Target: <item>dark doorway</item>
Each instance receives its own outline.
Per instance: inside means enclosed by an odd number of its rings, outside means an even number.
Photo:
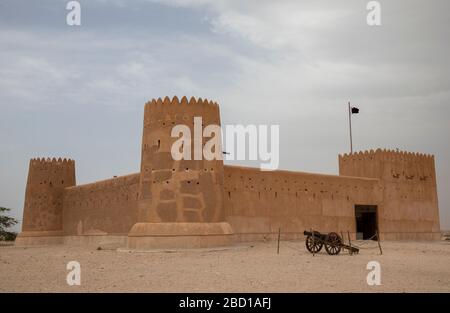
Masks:
[[[376,235],[378,227],[377,220],[377,205],[355,205],[356,227],[356,239],[368,240],[369,239],[377,240]]]

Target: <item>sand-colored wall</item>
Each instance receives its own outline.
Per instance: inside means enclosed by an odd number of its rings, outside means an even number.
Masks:
[[[24,232],[30,232],[61,231],[63,220],[63,207],[64,191],[66,187],[75,185],[75,163],[73,160],[65,159],[36,158],[38,159],[30,159],[28,176],[25,197],[22,230]]]
[[[137,205],[139,181],[139,173],[117,177],[93,183],[71,187],[65,190],[63,216],[63,227],[64,235],[68,236],[73,235],[126,235],[132,226],[137,220]]]
[[[383,187],[383,201],[379,207],[379,229],[385,239],[438,239],[440,235],[439,215],[436,180],[434,156],[421,154],[383,150],[379,149],[375,151],[369,151],[339,156],[340,175],[372,177],[381,179]]]
[[[371,205],[378,205],[381,201],[382,190],[378,179],[372,179],[326,175],[284,171],[260,171],[259,169],[230,166],[224,166],[224,197],[225,213],[228,220],[240,240],[258,239],[264,237],[270,238],[277,234],[280,227],[284,238],[302,237],[305,229],[314,229],[325,232],[338,231],[355,233],[355,219],[354,204]]]
[[[185,96],[180,100],[175,96],[171,101],[167,96],[164,100],[160,99],[150,101],[145,106],[142,145],[140,186],[139,193],[139,222],[219,222],[224,220],[222,197],[223,175],[223,161],[219,160],[208,161],[200,155],[201,160],[195,160],[194,149],[196,142],[194,136],[194,117],[201,117],[203,125],[199,124],[201,133],[206,126],[211,124],[220,125],[220,117],[217,103],[211,101],[192,98],[188,100]],[[192,142],[190,160],[186,159],[178,161],[174,160],[171,154],[172,144],[179,138],[171,136],[172,128],[176,125],[185,125],[190,129]],[[209,138],[205,137],[199,145],[202,149]],[[221,157],[221,146],[217,147]]]

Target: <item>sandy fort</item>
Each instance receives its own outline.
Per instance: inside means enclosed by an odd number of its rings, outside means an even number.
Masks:
[[[262,171],[258,169],[223,165],[223,160],[174,160],[171,155],[171,147],[175,140],[170,133],[175,124],[187,124],[193,130],[195,117],[201,117],[205,127],[212,124],[220,125],[219,105],[209,100],[165,97],[145,103],[141,155],[141,168],[137,173],[82,185],[76,185],[75,161],[70,159],[40,158],[30,160],[25,197],[22,231],[16,241],[17,245],[76,243],[85,245],[112,243],[119,244],[130,249],[195,248],[226,246],[239,242],[273,239],[280,228],[286,239],[303,238],[303,230],[312,228],[324,232],[350,232],[353,239],[369,239],[377,232],[382,240],[431,240],[440,238],[439,215],[434,156],[417,153],[390,151],[380,149],[350,154],[339,155],[339,175],[328,175],[283,171]]]

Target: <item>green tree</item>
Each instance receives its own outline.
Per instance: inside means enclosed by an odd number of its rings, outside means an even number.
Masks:
[[[6,213],[10,211],[11,209],[3,207],[0,207],[0,241],[4,240],[9,241],[15,240],[17,233],[8,231],[8,227],[9,228],[17,224],[18,222],[17,220],[11,217],[6,215]]]

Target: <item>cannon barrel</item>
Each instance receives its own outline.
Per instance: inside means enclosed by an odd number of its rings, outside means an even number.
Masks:
[[[325,234],[321,234],[321,233],[317,231],[312,231],[314,232],[306,231],[305,229],[304,234],[306,236],[313,236],[313,232],[314,233],[314,237],[317,238],[322,239],[320,240],[325,240],[326,236]]]

